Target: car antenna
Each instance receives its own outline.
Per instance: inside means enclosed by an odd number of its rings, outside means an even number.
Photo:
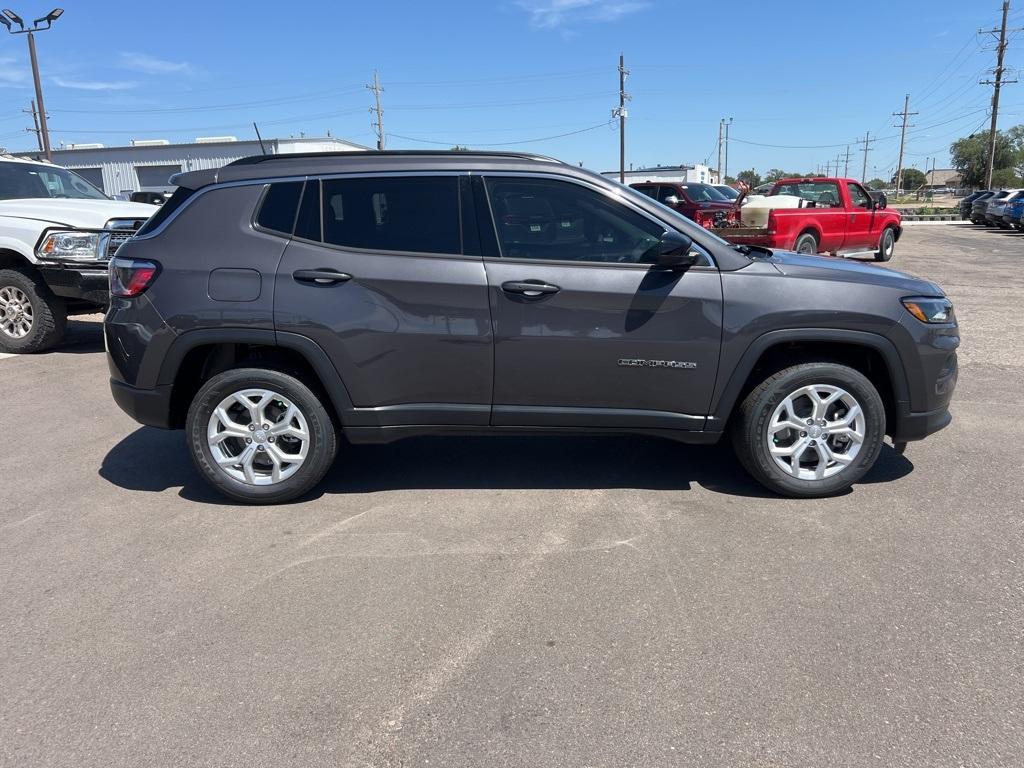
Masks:
[[[258,126],[254,120],[253,126],[257,136],[261,148],[261,152],[263,155],[267,155],[266,149],[265,149],[262,138],[259,131]]]

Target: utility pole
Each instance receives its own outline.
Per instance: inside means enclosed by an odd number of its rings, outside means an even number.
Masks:
[[[377,150],[385,150],[385,134],[383,120],[383,111],[381,103],[381,93],[383,93],[383,89],[380,84],[378,73],[375,69],[373,85],[365,86],[374,93],[375,99],[375,106],[369,110],[376,113],[376,121],[373,125],[377,134]]]
[[[33,128],[26,129],[27,131],[35,133],[40,151],[43,152],[43,146],[41,133],[38,120],[38,116],[35,102],[34,99],[31,103],[30,109],[23,109],[22,111],[27,114],[31,113],[33,120]]]
[[[612,112],[613,118],[617,117],[619,121],[620,151],[620,183],[625,184],[625,128],[628,112],[625,107],[626,101],[632,99],[625,89],[625,80],[629,73],[625,68],[623,54],[620,54],[618,66],[619,80],[619,107]]]
[[[985,187],[991,189],[993,176],[996,145],[998,112],[1001,86],[1005,83],[1017,82],[1017,79],[1009,80],[1004,79],[1005,69],[1003,64],[1004,56],[1007,46],[1007,19],[1010,6],[1010,0],[1004,0],[1002,7],[1002,16],[1001,25],[998,30],[979,30],[979,33],[986,33],[995,36],[998,31],[997,58],[996,68],[993,70],[994,80],[983,80],[980,84],[990,84],[994,86],[991,111],[991,119],[986,166]],[[1021,31],[1018,29],[1009,31]]]
[[[46,112],[43,100],[39,69],[34,36],[36,32],[45,31],[51,28],[52,24],[64,13],[63,9],[55,8],[49,14],[34,21],[32,27],[26,28],[24,20],[12,10],[8,8],[3,10],[0,21],[11,34],[27,34],[33,76],[42,149],[47,161],[52,161],[52,156],[46,119]],[[17,24],[20,29],[14,30],[12,24]]]
[[[868,155],[870,144],[876,140],[870,138],[870,132],[867,132],[863,140],[858,139],[857,144],[863,143],[864,147],[859,151],[862,151],[864,155],[863,159],[862,176],[862,182],[866,183]]]
[[[722,174],[722,165],[723,131],[724,119],[720,119],[718,130],[718,156],[716,170],[719,184],[724,184],[724,178]]]
[[[724,149],[725,163],[724,170],[725,176],[720,179],[720,184],[726,184],[725,178],[728,177],[728,163],[729,141],[729,129],[734,119],[730,116],[727,121],[724,121],[725,136],[724,143]]]
[[[894,112],[893,115],[902,117],[901,132],[901,140],[897,166],[896,183],[896,194],[899,195],[902,184],[903,160],[906,130],[908,126],[907,120],[908,116],[920,114],[916,112],[909,112],[909,94],[906,94],[904,108],[902,112]]]
[[[850,146],[851,145],[847,145],[846,147],[844,169],[844,177],[848,177],[849,175]]]

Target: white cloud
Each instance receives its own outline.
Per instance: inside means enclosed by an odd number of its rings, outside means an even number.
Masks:
[[[78,80],[59,77],[53,77],[52,80],[56,85],[66,88],[90,91],[118,91],[131,89],[137,87],[137,83],[125,81],[100,81]]]
[[[161,59],[144,53],[130,52],[120,53],[121,67],[146,74],[194,74],[194,67],[187,62],[178,62]]]
[[[527,12],[531,25],[541,29],[553,29],[562,27],[567,24],[585,22],[610,22],[647,8],[650,4],[645,0],[521,0],[517,5]]]
[[[12,57],[0,57],[0,87],[19,87],[27,84],[29,79],[27,64],[21,62]]]

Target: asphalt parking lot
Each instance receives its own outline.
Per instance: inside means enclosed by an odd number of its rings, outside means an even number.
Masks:
[[[770,497],[746,477],[725,445],[709,449],[643,438],[558,438],[426,439],[346,449],[320,491],[302,503],[273,508],[232,507],[207,488],[188,460],[182,434],[137,427],[110,399],[98,316],[74,323],[69,345],[47,355],[0,359],[3,450],[0,454],[0,764],[14,766],[932,766],[1004,766],[1024,762],[1024,484],[1019,436],[1024,398],[1024,235],[945,224],[908,226],[890,266],[939,281],[955,302],[962,329],[961,375],[949,429],[899,455],[888,446],[868,479],[840,498],[804,502]]]

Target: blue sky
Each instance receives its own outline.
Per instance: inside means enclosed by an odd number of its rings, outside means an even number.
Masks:
[[[528,0],[404,2],[138,2],[66,0],[64,16],[37,40],[53,141],[125,144],[134,137],[186,140],[213,135],[253,136],[251,121],[259,121],[264,137],[331,134],[372,145],[369,84],[374,68],[380,71],[389,148],[447,147],[452,144],[537,151],[602,171],[618,167],[618,133],[606,124],[617,101],[617,56],[622,52],[631,71],[626,161],[636,166],[714,161],[719,117],[734,117],[728,168],[813,170],[851,149],[850,175],[860,175],[857,137],[878,136],[869,157],[869,176],[892,175],[899,147],[893,116],[909,91],[915,126],[908,133],[907,164],[923,168],[927,156],[945,165],[950,140],[987,126],[986,112],[992,89],[976,84],[995,60],[976,30],[997,25],[998,0],[919,0],[673,2],[669,0]],[[25,109],[33,95],[25,39],[0,33],[0,145],[15,150],[35,148]],[[1024,121],[1024,83],[1004,89],[1001,128]],[[35,18],[50,10],[52,0],[8,0],[22,17]],[[1007,64],[1019,64],[1024,36],[1012,42]],[[1010,14],[1015,26],[1024,26],[1024,2]]]

